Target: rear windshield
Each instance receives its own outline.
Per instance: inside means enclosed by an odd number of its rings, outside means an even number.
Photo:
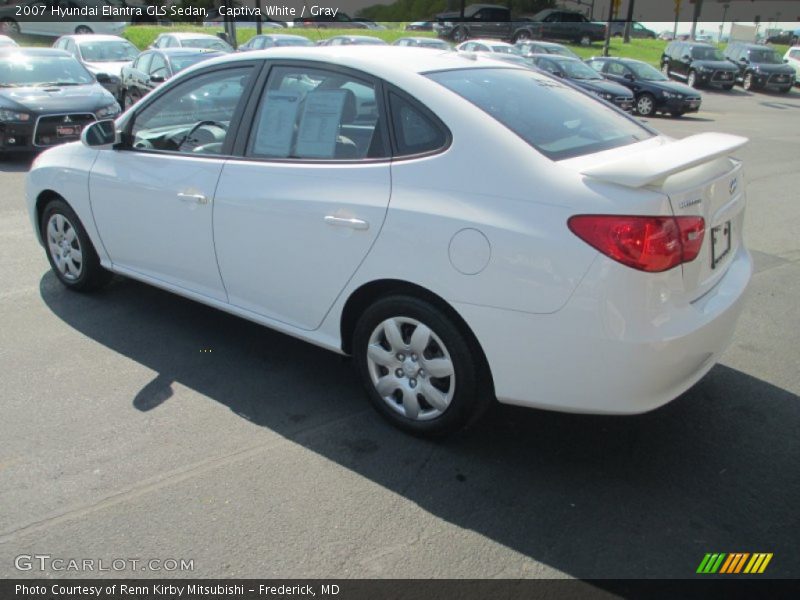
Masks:
[[[427,73],[428,77],[471,102],[518,135],[538,151],[554,161],[593,153],[634,143],[654,136],[649,130],[602,103],[554,79],[528,70],[493,68],[476,68]]]

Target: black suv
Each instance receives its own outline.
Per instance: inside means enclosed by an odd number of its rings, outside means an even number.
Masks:
[[[736,81],[741,83],[745,90],[768,89],[774,89],[782,93],[789,93],[795,81],[795,72],[772,47],[761,45],[737,42],[733,42],[727,46],[724,54],[726,58],[738,68]]]
[[[729,90],[733,87],[738,71],[715,46],[710,44],[690,41],[674,41],[667,46],[661,58],[661,68],[663,73],[669,77],[684,80],[690,87],[709,86],[719,87],[725,90]]]

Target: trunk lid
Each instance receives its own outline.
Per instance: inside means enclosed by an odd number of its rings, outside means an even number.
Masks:
[[[581,173],[589,177],[633,188],[641,188],[666,194],[674,216],[702,216],[705,222],[705,233],[700,253],[693,261],[682,264],[684,286],[692,301],[707,293],[721,279],[742,243],[742,231],[745,203],[744,185],[741,162],[732,158],[731,154],[747,142],[746,138],[726,134],[704,133],[676,141],[668,141],[641,151],[582,166]]]

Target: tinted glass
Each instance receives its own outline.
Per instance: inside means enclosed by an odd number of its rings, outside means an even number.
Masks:
[[[602,77],[594,70],[586,64],[580,61],[572,60],[565,60],[555,60],[555,63],[561,71],[565,72],[568,78],[587,80],[590,79],[602,79]]]
[[[395,135],[398,155],[412,155],[435,151],[445,146],[447,142],[447,135],[440,125],[433,120],[425,111],[416,106],[406,99],[396,94],[390,94],[390,103],[393,127]]]
[[[156,99],[137,115],[131,130],[134,148],[197,154],[220,154],[228,133],[228,128],[239,103],[252,70],[249,66],[199,75],[178,85]]]
[[[5,56],[0,60],[0,86],[10,87],[28,85],[80,85],[93,83],[95,78],[72,56],[63,56],[29,55],[13,53]]]
[[[696,60],[706,60],[715,61],[724,60],[724,56],[718,49],[711,47],[700,46],[698,47],[692,47],[691,54],[692,58]]]
[[[190,38],[181,40],[181,47],[198,48],[216,50],[226,52],[232,51],[232,47],[224,41],[219,38]]]
[[[139,53],[138,49],[132,44],[125,40],[111,40],[113,41],[86,42],[80,43],[80,52],[84,60],[88,62],[125,62],[134,60]]]
[[[749,51],[749,56],[750,61],[755,63],[774,64],[778,64],[783,62],[783,60],[778,53],[773,50],[767,49],[757,49]]]
[[[283,158],[341,160],[353,160],[385,156],[378,125],[379,114],[374,86],[345,74],[301,67],[280,67],[273,70],[261,98],[248,145],[248,155],[263,158]]]
[[[176,73],[192,65],[202,61],[222,55],[222,53],[216,52],[203,52],[203,53],[184,55],[174,55],[169,59],[174,73]]]
[[[663,73],[651,66],[644,63],[636,62],[629,62],[624,64],[632,71],[638,79],[649,81],[667,81],[668,79]]]
[[[555,160],[573,157],[630,144],[651,137],[651,133],[634,121],[557,81],[534,72],[518,69],[465,69],[430,73],[427,76],[474,104],[515,133],[544,155]]]

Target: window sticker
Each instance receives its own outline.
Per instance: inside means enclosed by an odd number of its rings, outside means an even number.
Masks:
[[[342,117],[347,90],[322,90],[310,92],[307,96],[298,133],[295,154],[302,157],[315,158],[333,158],[335,153],[338,130]]]
[[[253,151],[255,154],[267,156],[286,157],[290,156],[295,124],[297,120],[298,111],[301,104],[302,93],[290,91],[268,91],[265,103],[260,114]]]

